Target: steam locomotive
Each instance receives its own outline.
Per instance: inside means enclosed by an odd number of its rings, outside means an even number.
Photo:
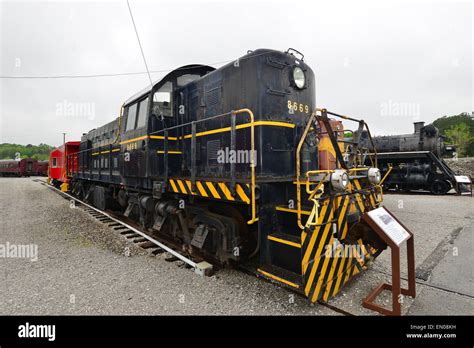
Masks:
[[[377,153],[378,163],[383,175],[388,174],[387,178],[384,182],[384,188],[408,191],[413,190],[425,190],[438,195],[445,194],[453,188],[460,192],[468,189],[464,186],[457,183],[455,174],[441,157],[446,156],[452,156],[455,151],[455,146],[445,144],[445,138],[434,125],[430,124],[425,126],[425,122],[415,122],[413,134],[374,137],[373,141]],[[367,146],[368,140],[365,133],[365,142]]]
[[[75,160],[68,160],[64,163],[78,163],[72,170],[67,170],[71,180],[62,186],[76,196],[103,210],[112,209],[137,222],[150,234],[190,257],[199,257],[221,265],[236,264],[251,265],[258,275],[302,293],[312,301],[326,301],[336,295],[352,277],[366,269],[368,260],[378,255],[386,246],[361,218],[368,211],[379,207],[382,201],[379,172],[375,156],[369,155],[372,161],[370,166],[363,165],[361,157],[364,150],[354,141],[349,153],[344,139],[344,128],[339,116],[324,109],[316,110],[315,89],[315,75],[302,54],[293,49],[283,52],[260,48],[218,69],[203,65],[187,65],[170,72],[160,80],[127,100],[122,106],[120,117],[83,135]],[[363,121],[342,117],[347,122],[356,122],[359,129],[369,129]]]

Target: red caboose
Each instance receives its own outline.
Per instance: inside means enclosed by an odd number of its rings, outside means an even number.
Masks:
[[[63,191],[67,191],[69,181],[71,173],[77,171],[77,156],[70,156],[79,151],[80,141],[70,141],[72,142],[67,142],[59,147],[51,151],[50,156],[49,162],[48,177],[49,182]]]

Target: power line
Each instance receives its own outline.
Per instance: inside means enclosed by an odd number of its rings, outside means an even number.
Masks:
[[[147,71],[137,72],[112,73],[106,74],[101,74],[79,75],[60,75],[38,76],[14,76],[8,75],[0,76],[0,79],[54,79],[77,78],[96,78],[107,77],[122,76],[137,75],[159,73],[165,73],[169,72],[180,69],[168,69],[166,70],[152,70],[148,72]],[[228,63],[234,60],[227,60],[229,61],[224,61],[212,63],[209,65],[216,65]]]
[[[165,73],[182,69],[187,69],[185,68],[178,68],[176,69],[156,70],[137,72],[112,73],[94,74],[67,75],[53,75],[31,76],[26,75],[22,76],[2,75],[1,74],[0,79],[65,79],[72,78],[70,79],[79,78],[93,78],[110,77],[121,76],[140,75],[144,74]],[[220,65],[232,62],[245,60],[250,57],[239,57],[241,58],[209,63],[205,65],[211,66],[216,65]],[[265,52],[252,56],[253,58],[262,55],[268,54],[268,52]]]
[[[52,79],[75,78],[91,78],[121,76],[132,75],[136,75],[147,74],[147,72],[128,72],[126,73],[119,73],[103,74],[81,75],[63,75],[41,76],[0,76],[0,78],[5,79]]]
[[[146,60],[142,47],[139,36],[134,20],[130,5],[129,4],[129,0],[127,0],[127,4],[129,11],[130,15],[133,25],[136,35],[141,52],[142,56],[145,66],[149,80],[151,87],[152,89],[153,87],[153,83],[151,77]]]

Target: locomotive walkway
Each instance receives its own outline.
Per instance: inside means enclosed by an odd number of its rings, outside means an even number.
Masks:
[[[71,207],[68,201],[55,192],[29,178],[0,178],[0,258],[2,278],[0,285],[0,314],[196,314],[341,315],[338,311],[319,305],[309,306],[306,300],[279,287],[239,271],[222,269],[212,277],[200,277],[178,262],[166,262],[166,253],[151,257],[140,248],[83,210]],[[472,241],[474,230],[474,199],[469,197],[419,195],[385,195],[385,205],[415,233],[417,279],[417,299],[404,299],[403,312],[411,315],[430,314],[474,314],[474,287]],[[390,252],[384,252],[372,265],[371,269],[355,279],[330,305],[345,312],[358,315],[376,314],[360,306],[362,299],[380,282],[390,280]],[[37,251],[36,255],[4,254],[7,246],[16,250]],[[389,303],[389,296],[382,295],[380,300]]]

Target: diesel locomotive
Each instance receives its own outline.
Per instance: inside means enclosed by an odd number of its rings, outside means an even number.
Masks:
[[[374,258],[386,247],[361,217],[367,211],[377,208],[382,203],[381,175],[377,168],[377,159],[355,137],[349,143],[343,135],[351,130],[345,129],[340,119],[348,123],[355,122],[358,131],[369,130],[365,122],[316,108],[314,72],[305,62],[302,54],[293,49],[283,52],[267,49],[259,49],[217,69],[204,65],[187,65],[173,71],[124,102],[118,118],[101,127],[83,134],[77,154],[77,167],[67,172],[71,179],[65,186],[71,193],[101,209],[120,211],[124,216],[135,220],[152,235],[171,245],[190,257],[199,256],[215,264],[245,264],[261,276],[302,293],[312,301],[326,301],[336,295],[351,278],[365,269],[369,260]],[[370,167],[364,164],[365,158],[371,158]]]

